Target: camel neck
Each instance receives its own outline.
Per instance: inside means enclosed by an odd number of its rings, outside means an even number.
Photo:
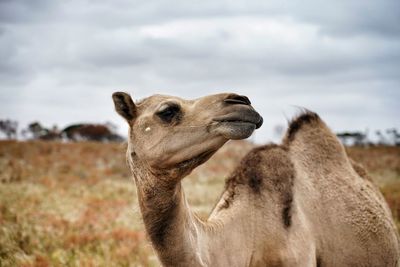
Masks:
[[[180,181],[172,183],[164,177],[157,177],[153,174],[147,173],[145,179],[136,179],[139,203],[145,227],[150,239],[156,250],[164,266],[176,266],[177,262],[181,262],[182,266],[190,263],[194,263],[196,258],[194,244],[197,244],[196,240],[201,222],[191,211],[188,206]]]

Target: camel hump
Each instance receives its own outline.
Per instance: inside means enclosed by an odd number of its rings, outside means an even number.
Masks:
[[[285,139],[284,138],[285,143],[288,143],[293,141],[298,133],[299,132],[303,131],[306,126],[314,126],[314,128],[321,127],[323,123],[323,122],[317,114],[308,110],[305,110],[297,116],[290,121],[286,132]]]
[[[316,113],[309,111],[305,111],[291,121],[287,131],[283,140],[283,145],[287,147],[291,154],[298,158],[302,158],[310,163],[317,164],[325,164],[331,162],[336,164],[349,164],[349,161],[343,146],[336,136]]]

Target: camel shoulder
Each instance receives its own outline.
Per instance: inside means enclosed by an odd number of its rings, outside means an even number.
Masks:
[[[286,147],[274,144],[270,144],[255,148],[252,150],[244,157],[239,165],[225,183],[228,187],[237,184],[247,185],[254,193],[260,193],[264,188],[268,190],[281,190],[282,185],[291,181],[294,177],[294,168],[287,151]]]
[[[226,181],[225,186],[225,192],[228,192],[228,196],[223,207],[227,208],[234,199],[238,186],[243,186],[248,188],[248,192],[259,196],[266,194],[277,199],[280,203],[282,207],[282,218],[285,226],[289,227],[291,223],[291,207],[293,199],[293,193],[292,189],[295,176],[295,171],[286,147],[282,145],[270,144],[255,148],[248,153],[242,160],[240,164]]]

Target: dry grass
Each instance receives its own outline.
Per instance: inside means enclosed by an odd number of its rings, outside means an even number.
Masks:
[[[146,238],[138,209],[135,188],[125,164],[125,146],[120,144],[78,143],[24,142],[2,141],[0,145],[0,266],[158,266],[156,259]],[[185,191],[193,208],[202,216],[206,217],[222,191],[224,181],[223,177],[227,175],[244,154],[251,149],[252,145],[245,142],[232,142],[219,151],[211,160],[196,170],[184,182]],[[400,148],[375,147],[366,149],[362,148],[351,148],[347,151],[352,157],[366,166],[383,191],[397,221],[400,215]]]

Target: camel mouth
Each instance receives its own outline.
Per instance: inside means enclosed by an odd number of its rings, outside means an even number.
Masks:
[[[219,117],[213,119],[213,121],[230,124],[237,125],[241,125],[252,124],[255,126],[255,130],[261,127],[263,123],[263,119],[258,113],[254,111],[249,111],[251,112],[237,112]]]
[[[261,127],[263,123],[263,119],[256,111],[252,110],[243,111],[239,112],[238,111],[221,116],[213,119],[213,121],[218,123],[217,126],[216,131],[224,137],[228,139],[237,140],[244,139],[250,137],[253,132],[257,129]]]

